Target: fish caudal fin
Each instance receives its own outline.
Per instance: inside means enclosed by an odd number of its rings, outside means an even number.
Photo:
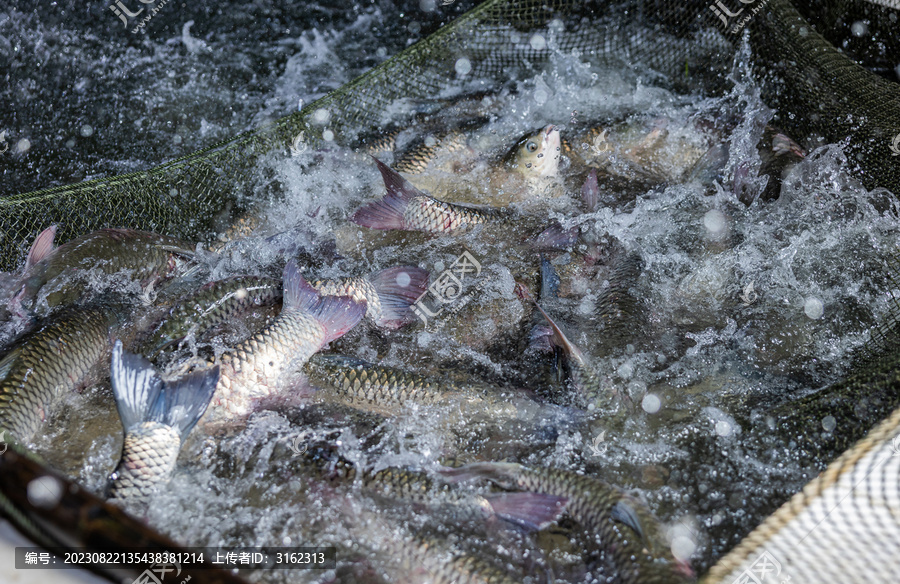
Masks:
[[[164,384],[163,388],[149,413],[148,419],[162,423],[174,428],[179,432],[182,442],[187,436],[206,411],[214,393],[219,379],[219,367],[215,366],[211,368],[190,373],[173,382]]]
[[[567,498],[542,493],[523,492],[519,493],[503,493],[489,494],[484,496],[493,514],[502,519],[533,531],[538,531],[544,529],[559,519],[564,510],[568,500]]]
[[[150,362],[141,356],[125,352],[121,341],[117,340],[112,351],[111,368],[111,383],[118,411],[126,433],[133,427],[148,419],[151,411],[161,392],[163,383]]]
[[[417,196],[424,196],[415,187],[400,175],[382,162],[373,158],[377,164],[388,192],[383,198],[365,205],[357,210],[351,217],[351,221],[363,227],[386,230],[395,229],[401,230],[406,229],[404,215],[410,201]]]
[[[427,288],[429,277],[428,271],[414,266],[396,266],[381,271],[369,278],[377,292],[380,300],[382,311],[382,316],[376,324],[381,327],[392,329],[397,329],[414,320],[415,316],[409,307],[418,300]]]
[[[24,269],[26,273],[36,264],[49,256],[54,249],[53,243],[58,227],[55,223],[40,233],[35,239],[28,253]]]
[[[354,327],[365,314],[367,307],[365,303],[359,303],[346,296],[322,296],[303,278],[294,262],[289,262],[284,269],[284,290],[283,311],[301,311],[308,314],[314,318],[325,328],[326,334],[323,345],[340,337]]]

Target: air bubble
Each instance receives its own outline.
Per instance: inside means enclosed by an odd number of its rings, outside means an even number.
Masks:
[[[804,312],[809,318],[815,320],[821,318],[824,312],[824,307],[823,302],[818,298],[814,297],[810,297],[806,299],[804,306]]]
[[[402,271],[397,274],[396,278],[396,282],[398,286],[404,288],[409,286],[411,282],[411,277],[406,271]]]
[[[85,137],[89,137],[93,135],[94,131],[94,130],[91,125],[86,124],[82,126],[81,125],[80,132],[81,136]]]
[[[329,121],[331,116],[331,112],[324,108],[318,108],[313,114],[312,118],[315,123],[324,125]]]
[[[24,153],[31,149],[31,144],[30,140],[23,138],[17,142],[16,147],[17,152]]]
[[[60,481],[54,477],[50,476],[43,476],[30,481],[27,487],[27,496],[30,503],[36,507],[48,509],[52,509],[58,505],[62,497],[63,487]]]
[[[330,142],[334,140],[334,135],[333,131],[329,130],[325,130],[322,135],[323,139],[327,142]]]
[[[653,414],[657,413],[661,407],[661,402],[660,398],[656,394],[649,393],[644,396],[641,403],[642,409],[648,413]]]
[[[716,209],[712,209],[705,214],[703,220],[704,225],[711,235],[720,235],[725,230],[726,224],[726,217],[722,212]]]
[[[547,44],[546,40],[544,36],[538,33],[532,35],[529,41],[531,47],[535,50],[541,50],[545,49]]]
[[[862,21],[855,21],[851,26],[851,33],[856,37],[861,37],[865,35],[868,31],[868,27],[866,23]]]
[[[732,426],[729,422],[725,421],[717,421],[715,427],[716,433],[720,436],[727,436],[731,435],[733,430]]]
[[[467,75],[471,71],[472,67],[471,62],[466,57],[462,57],[456,60],[455,69],[458,75],[463,76]]]
[[[829,415],[823,418],[822,423],[823,428],[828,432],[832,432],[836,426],[836,420],[833,416]]]

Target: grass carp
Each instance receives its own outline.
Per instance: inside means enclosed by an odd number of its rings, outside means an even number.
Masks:
[[[130,505],[144,503],[157,487],[167,482],[174,468],[182,443],[205,411],[216,387],[219,376],[218,365],[206,370],[193,372],[173,382],[164,383],[148,361],[141,356],[124,352],[121,341],[117,341],[112,351],[111,376],[112,386],[125,434],[122,457],[110,479],[110,495],[112,499],[126,502]]]

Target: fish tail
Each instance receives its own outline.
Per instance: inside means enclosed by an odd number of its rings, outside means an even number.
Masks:
[[[410,309],[411,305],[417,301],[425,291],[428,284],[429,274],[427,270],[412,266],[398,266],[385,269],[369,278],[377,292],[381,303],[382,314],[377,324],[382,327],[396,329],[414,320],[414,315]]]
[[[532,247],[541,250],[565,250],[575,245],[578,241],[579,231],[577,227],[573,227],[567,229],[555,221],[548,227],[533,239]]]
[[[156,421],[175,428],[179,432],[182,443],[204,413],[214,394],[219,378],[219,365],[211,368],[190,373],[171,383],[165,383],[149,414],[149,421]]]
[[[540,531],[557,521],[563,512],[568,501],[567,497],[561,497],[542,493],[523,492],[519,493],[492,493],[484,496],[492,513],[501,519],[516,524],[533,531]]]
[[[188,374],[169,384],[164,384],[152,365],[144,356],[125,352],[121,341],[117,340],[112,351],[111,376],[112,386],[117,406],[126,434],[133,428],[145,422],[158,422],[175,428],[183,440],[205,412],[217,385],[219,376],[219,366]]]
[[[321,296],[301,275],[295,262],[289,262],[284,269],[284,311],[301,311],[310,315],[322,325],[326,333],[323,345],[340,337],[350,330],[359,322],[366,312],[366,303],[360,303],[346,296]]]
[[[163,383],[150,362],[142,356],[125,352],[121,341],[117,340],[114,345],[111,362],[111,383],[118,411],[126,434],[132,428],[149,419],[150,414],[161,393]]]
[[[351,216],[351,221],[363,227],[386,230],[393,229],[406,229],[404,215],[410,201],[417,196],[424,196],[400,175],[382,162],[373,158],[377,164],[388,192],[384,197],[361,207]]]

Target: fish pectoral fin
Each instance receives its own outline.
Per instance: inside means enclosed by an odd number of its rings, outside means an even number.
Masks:
[[[514,492],[512,493],[498,493],[485,495],[484,497],[494,515],[504,520],[518,525],[532,531],[538,531],[544,529],[559,519],[568,502],[567,498],[542,493],[526,492]]]

